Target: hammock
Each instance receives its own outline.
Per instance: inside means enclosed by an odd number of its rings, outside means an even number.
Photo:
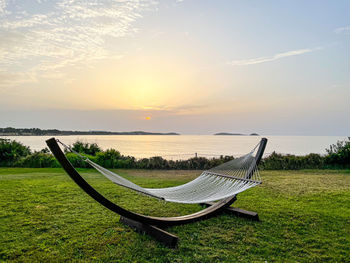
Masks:
[[[261,179],[257,167],[256,159],[253,154],[260,143],[249,153],[239,158],[234,159],[218,166],[202,172],[200,176],[189,182],[179,186],[163,188],[144,188],[135,184],[115,173],[97,164],[73,150],[68,146],[58,140],[66,149],[76,154],[107,178],[116,184],[133,190],[143,194],[170,202],[190,204],[199,203],[203,203],[221,200],[235,195],[257,185],[261,184]]]
[[[62,167],[77,185],[92,198],[106,208],[120,215],[120,222],[130,226],[138,230],[149,234],[169,247],[176,247],[178,242],[178,237],[158,227],[166,227],[194,222],[212,217],[224,211],[230,212],[231,214],[245,217],[258,221],[259,218],[257,213],[229,206],[236,201],[236,195],[241,192],[261,183],[257,167],[263,155],[267,142],[267,138],[262,138],[259,144],[248,154],[203,172],[200,176],[192,181],[180,186],[156,189],[152,188],[144,188],[135,184],[116,174],[102,167],[76,152],[75,153],[87,162],[93,167],[116,184],[129,188],[141,193],[168,201],[182,203],[200,203],[207,207],[201,211],[186,215],[170,217],[158,217],[145,215],[128,210],[111,201],[105,197],[90,185],[83,178],[68,160],[58,144],[59,141],[54,138],[50,138],[46,142],[51,151]],[[61,143],[66,148],[72,150],[67,146]],[[257,147],[255,156],[252,155]]]

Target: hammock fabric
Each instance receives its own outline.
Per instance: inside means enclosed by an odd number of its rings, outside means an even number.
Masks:
[[[107,178],[118,185],[128,188],[146,195],[170,202],[190,204],[197,203],[203,203],[221,200],[235,195],[257,185],[261,184],[261,179],[257,168],[256,159],[253,155],[258,145],[249,153],[239,158],[236,158],[211,169],[202,172],[200,176],[185,184],[173,187],[163,188],[144,188],[135,184],[115,173],[95,163],[71,149],[71,148],[58,140],[56,140],[60,143],[67,149],[76,154]]]

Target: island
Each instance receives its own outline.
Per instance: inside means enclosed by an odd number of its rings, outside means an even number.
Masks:
[[[225,135],[232,136],[260,136],[260,135],[256,133],[252,133],[248,135],[249,134],[234,133],[220,132],[221,133],[216,133],[213,135],[222,135],[227,136]]]
[[[180,135],[180,134],[173,132],[166,133],[152,132],[139,131],[121,132],[99,131],[63,131],[56,129],[50,129],[28,128],[16,128],[9,127],[5,128],[0,128],[0,136],[52,136],[75,135]]]
[[[239,136],[243,136],[246,134],[236,133],[230,133],[222,132],[220,133],[216,133],[213,135],[230,135]]]

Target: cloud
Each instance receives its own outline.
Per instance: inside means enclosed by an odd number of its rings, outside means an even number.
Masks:
[[[0,14],[4,13],[6,8],[6,1],[4,0],[0,0]]]
[[[333,31],[337,34],[344,34],[342,33],[346,34],[349,34],[350,32],[350,25],[348,25],[346,26],[337,28]]]
[[[233,66],[242,66],[258,64],[273,61],[292,56],[300,55],[322,49],[321,47],[315,47],[317,48],[307,49],[302,49],[289,51],[281,53],[278,53],[270,57],[262,57],[250,59],[238,60],[233,60],[229,62],[226,63]]]
[[[15,72],[8,73],[0,70],[0,88],[5,87],[10,87],[20,84],[32,82],[36,82],[37,81],[37,77],[33,73]],[[0,90],[3,91],[5,90]]]
[[[142,13],[153,8],[157,3],[152,0],[103,0],[97,1],[89,0],[56,0],[50,1],[38,0],[29,4],[25,1],[14,0],[10,1],[0,0],[0,68],[11,76],[15,72],[22,71],[22,73],[33,72],[42,76],[56,75],[71,66],[85,66],[102,59],[117,59],[123,56],[123,53],[109,43],[115,39],[122,38],[133,35],[137,30],[134,24],[138,19],[142,18]]]

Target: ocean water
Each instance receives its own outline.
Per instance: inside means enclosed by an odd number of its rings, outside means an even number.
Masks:
[[[192,157],[196,153],[200,156],[213,157],[221,155],[228,155],[239,156],[248,153],[260,140],[261,136],[225,136],[203,135],[183,135],[175,136],[153,135],[90,135],[84,136],[81,135],[77,136],[55,136],[60,140],[66,144],[71,144],[78,140],[91,143],[97,143],[102,149],[115,148],[123,154],[133,156],[137,158],[156,156],[161,156],[168,159],[180,159]],[[264,136],[269,140],[265,152],[265,156],[274,151],[285,154],[304,155],[310,153],[314,153],[325,154],[328,147],[340,140],[344,140],[348,137],[330,136]],[[46,147],[45,141],[52,136],[3,136],[0,138],[5,138],[14,139],[28,146],[33,150],[40,150]]]

